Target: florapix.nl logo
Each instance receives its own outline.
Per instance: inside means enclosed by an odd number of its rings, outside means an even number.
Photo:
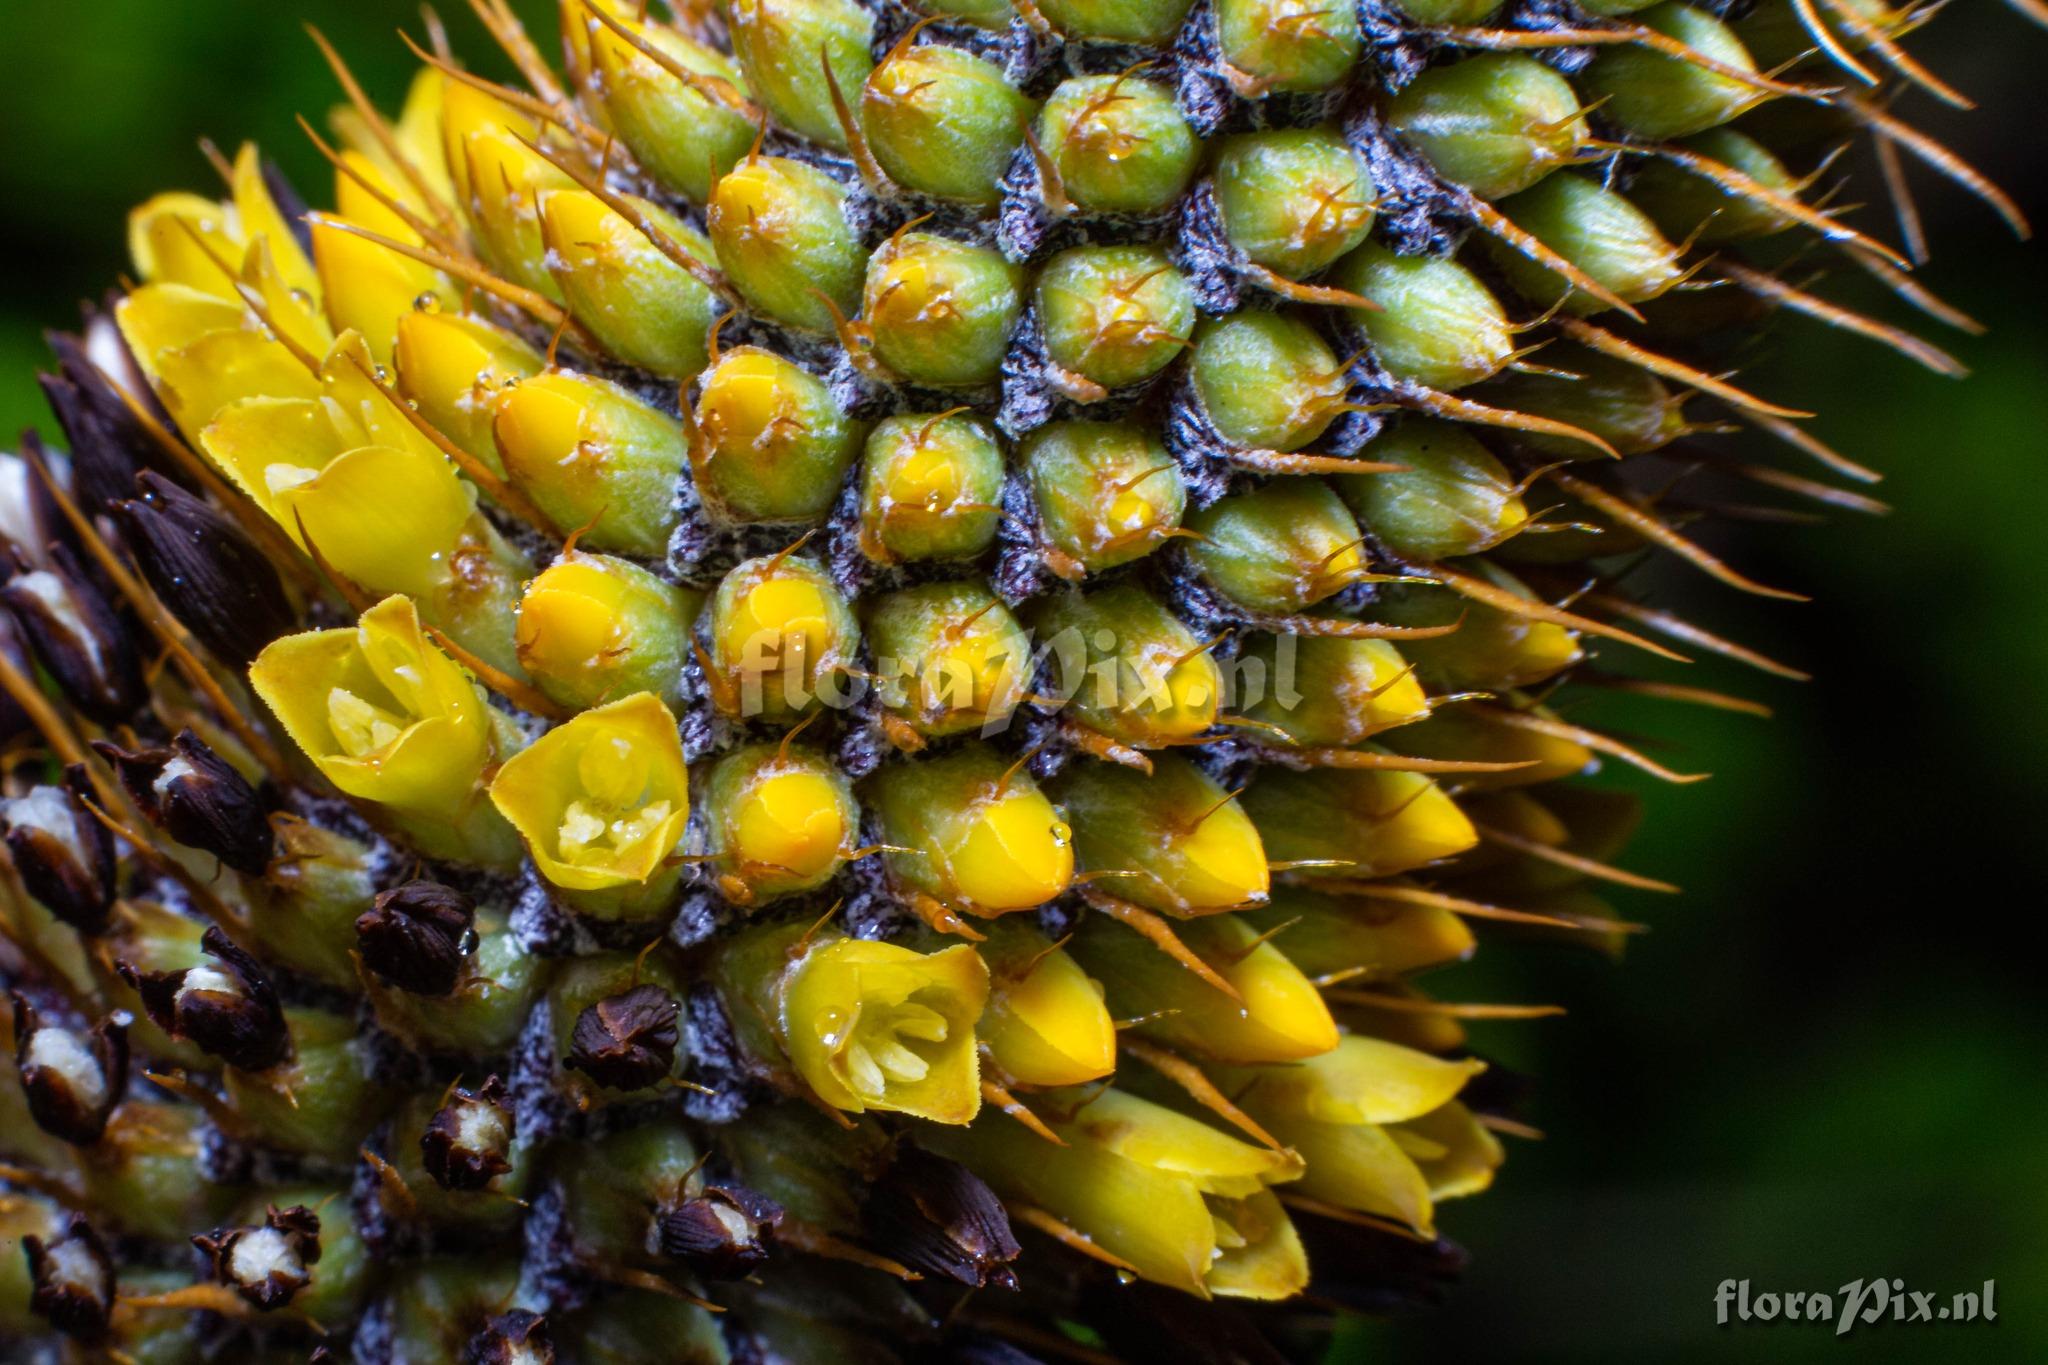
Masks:
[[[1930,1324],[1991,1323],[1997,1319],[1995,1280],[1986,1280],[1980,1288],[1946,1294],[1908,1289],[1901,1278],[1854,1279],[1831,1291],[1801,1290],[1754,1290],[1750,1280],[1723,1279],[1714,1290],[1715,1322],[1721,1326],[1785,1322],[1829,1326],[1838,1337],[1883,1324]]]

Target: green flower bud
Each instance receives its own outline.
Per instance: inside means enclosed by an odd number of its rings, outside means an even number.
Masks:
[[[889,417],[877,425],[867,440],[860,487],[860,547],[867,557],[879,563],[957,559],[978,555],[992,544],[999,528],[1005,474],[1002,450],[985,422],[969,413]]]
[[[1395,7],[1403,14],[1420,24],[1428,26],[1467,26],[1476,24],[1500,7],[1500,0],[1404,0]],[[1592,11],[1592,6],[1582,4],[1582,8]]]
[[[701,443],[695,471],[696,488],[709,508],[732,522],[816,522],[829,511],[860,448],[860,426],[843,412],[822,379],[776,353],[754,346],[726,350],[703,378],[694,417]]]
[[[1017,12],[1009,0],[918,0],[912,7],[924,14],[989,30],[1002,30],[1007,28]]]
[[[1408,466],[1399,472],[1343,476],[1334,481],[1339,493],[1377,543],[1401,559],[1422,562],[1485,552],[1519,532],[1529,521],[1528,511],[1508,470],[1461,427],[1451,423],[1411,418],[1391,426],[1369,445],[1371,459]]]
[[[1558,174],[1498,205],[1502,213],[1595,281],[1629,303],[1641,302],[1664,294],[1683,278],[1679,251],[1659,233],[1650,218],[1621,195],[1577,174]],[[1549,306],[1562,298],[1567,311],[1582,314],[1596,312],[1608,305],[1577,290],[1553,271],[1496,240],[1489,246],[1510,281],[1525,297]]]
[[[901,186],[923,193],[991,207],[1001,200],[1000,184],[1034,109],[1034,102],[1013,86],[998,66],[969,52],[935,43],[906,48],[901,43],[869,75],[861,96],[860,115],[870,149],[889,177]]]
[[[711,869],[727,899],[748,906],[821,886],[837,873],[855,846],[861,816],[849,782],[827,757],[807,748],[761,744],[743,747],[719,759],[704,780],[700,797]]]
[[[1089,594],[1071,590],[1046,600],[1036,619],[1039,639],[1054,652],[1067,683],[1065,716],[1119,743],[1144,748],[1160,747],[1204,732],[1216,722],[1224,691],[1223,676],[1214,658],[1182,621],[1143,589],[1129,584],[1118,584]]]
[[[689,630],[703,601],[703,593],[676,587],[627,560],[570,550],[527,584],[519,606],[515,637],[520,663],[547,697],[566,707],[588,708],[613,698],[649,690],[672,704],[679,699],[680,678],[688,655]]]
[[[1073,77],[1063,82],[1045,103],[1038,123],[1038,142],[1056,170],[1067,199],[1087,212],[1149,214],[1163,212],[1180,198],[1192,180],[1201,156],[1201,143],[1183,117],[1169,86],[1127,74]]]
[[[1630,197],[1672,240],[1714,245],[1776,234],[1794,225],[1790,217],[1764,203],[1737,194],[1679,164],[1659,158],[1645,165],[1630,189]],[[1733,128],[1713,128],[1679,144],[1680,148],[1728,166],[1771,190],[1795,196],[1802,187],[1798,179],[1767,147]]]
[[[728,56],[661,23],[635,21],[631,7],[604,0],[608,14],[667,59],[665,65],[585,13],[573,0],[563,5],[565,25],[583,24],[587,31],[589,77],[584,88],[635,159],[658,183],[698,204],[706,202],[716,179],[747,153],[757,130],[746,114],[745,90],[739,68]],[[699,84],[682,79],[672,67],[704,78]]]
[[[1603,113],[1627,131],[1645,139],[1661,140],[1689,135],[1730,121],[1769,97],[1753,85],[1644,46],[1627,45],[1602,48],[1582,75],[1589,93],[1604,100]],[[1726,23],[1706,12],[1672,0],[1645,11],[1636,22],[1678,41],[1724,66],[1747,72],[1756,71],[1749,53]]]
[[[1301,887],[1277,886],[1268,905],[1241,913],[1236,917],[1259,933],[1274,933],[1273,941],[1300,970],[1314,977],[1337,976],[1371,982],[1395,981],[1409,973],[1470,957],[1476,945],[1472,932],[1458,916],[1440,908],[1383,901],[1338,898]]]
[[[976,743],[931,758],[889,765],[863,786],[863,798],[879,819],[884,842],[909,851],[884,854],[889,873],[898,886],[943,905],[986,917],[1040,906],[1065,890],[1073,873],[1072,829],[1031,778],[990,748]]]
[[[1560,345],[1544,350],[1542,371],[1507,373],[1487,384],[1477,395],[1487,403],[1569,424],[1598,436],[1624,456],[1661,448],[1684,433],[1688,425],[1681,409],[1685,401],[1650,371],[1596,351],[1573,345]],[[1576,459],[1585,457],[1584,445],[1542,433],[1519,434],[1519,442],[1545,455]]]
[[[1118,764],[1079,761],[1069,766],[1051,788],[1072,821],[1076,855],[1083,870],[1107,877],[1109,891],[1118,898],[1177,917],[1200,916],[1264,901],[1270,887],[1266,855],[1258,833],[1232,795],[1191,762],[1174,754],[1157,754],[1149,774]],[[1180,969],[1147,945],[1146,949],[1179,973]]]
[[[702,659],[712,700],[722,715],[784,721],[806,714],[819,701],[822,689],[839,687],[854,658],[860,633],[849,605],[829,576],[811,561],[784,554],[745,561],[729,572],[714,592],[707,615],[707,649]]]
[[[1117,1018],[1144,1020],[1134,1027],[1140,1035],[1221,1062],[1294,1062],[1328,1052],[1340,1041],[1336,1025],[1314,984],[1272,943],[1259,941],[1258,932],[1236,916],[1223,913],[1175,926],[1183,942],[1237,991],[1243,1003],[1235,1009],[1218,1000],[1216,988],[1129,930],[1100,916],[1089,916],[1077,929],[1070,948],[1078,962],[1102,983],[1106,1005]]]
[[[1277,615],[1295,614],[1358,581],[1367,571],[1360,530],[1338,495],[1324,481],[1285,477],[1224,498],[1190,517],[1189,526],[1198,536],[1187,551],[1190,561],[1216,591],[1250,612]]]
[[[401,390],[426,421],[497,474],[505,474],[491,427],[499,392],[539,373],[546,367],[544,357],[516,335],[475,317],[442,312],[436,308],[412,311],[398,320],[395,358]]]
[[[1573,158],[1588,134],[1577,97],[1567,79],[1531,56],[1513,53],[1481,53],[1447,65],[1429,68],[1391,97],[1386,108],[1389,125],[1428,159],[1441,176],[1484,199],[1495,200],[1530,187]]]
[[[426,1052],[468,1057],[501,1055],[513,1045],[547,982],[549,963],[529,953],[508,926],[503,909],[486,905],[478,908],[473,925],[476,946],[467,953],[454,991],[446,996],[431,996],[390,988],[371,978],[370,991],[381,1026]]]
[[[837,116],[824,68],[828,65],[839,90],[850,97],[869,75],[873,16],[851,0],[727,0],[722,6],[734,53],[746,77],[747,87],[781,126],[807,140],[841,151],[848,145]]]
[[[1491,690],[1533,685],[1578,662],[1582,655],[1574,635],[1562,626],[1500,611],[1436,587],[1389,585],[1374,602],[1375,617],[1400,626],[1458,625],[1448,636],[1403,641],[1402,649],[1426,684],[1443,691]],[[1494,586],[1526,599],[1535,595],[1505,571],[1482,559],[1464,565]]]
[[[790,159],[754,155],[742,160],[719,179],[711,191],[706,221],[719,264],[750,307],[787,326],[827,333],[835,327],[834,309],[849,317],[858,309],[867,253],[846,220],[845,189],[818,168]]]
[[[1350,748],[1395,726],[1407,725],[1429,713],[1422,687],[1398,649],[1388,641],[1330,636],[1287,637],[1256,635],[1248,639],[1236,666],[1246,682],[1243,715],[1265,728],[1256,735],[1307,748]],[[1247,672],[1255,664],[1259,673]]]
[[[1025,441],[1021,457],[1037,511],[1043,547],[1052,566],[1062,577],[1075,578],[1142,558],[1178,529],[1186,506],[1186,490],[1181,471],[1155,435],[1142,426],[1126,423],[1062,422],[1040,427]]]
[[[373,1121],[391,1097],[371,1073],[368,1042],[359,1035],[353,1017],[312,1010],[286,1009],[285,1018],[292,1042],[289,1060],[257,1074],[230,1067],[223,1072],[226,1100],[238,1137],[286,1152],[332,1160],[352,1160],[367,1122]]]
[[[1053,26],[1068,37],[1155,46],[1167,44],[1177,35],[1193,0],[1044,0],[1037,9]]]
[[[1292,279],[1314,274],[1364,241],[1374,220],[1375,187],[1367,170],[1349,144],[1331,128],[1271,130],[1232,136],[1221,140],[1212,177],[1228,240],[1253,261]]]
[[[559,291],[546,266],[546,248],[541,237],[537,200],[547,191],[576,188],[575,181],[534,148],[546,140],[540,124],[486,91],[452,80],[445,87],[442,122],[443,149],[459,201],[476,233],[487,261],[507,280],[558,301]]]
[[[1280,313],[1246,311],[1204,324],[1197,336],[1191,373],[1195,389],[1210,419],[1225,438],[1243,447],[1287,452],[1299,450],[1323,434],[1345,400],[1348,379],[1336,356],[1305,322]]]
[[[883,679],[883,700],[890,716],[917,736],[935,738],[1001,724],[1022,701],[1031,668],[1031,642],[1006,606],[980,583],[932,583],[884,595],[869,605],[863,629]]]
[[[372,850],[365,844],[295,816],[279,814],[272,819],[277,852],[263,879],[270,894],[251,910],[249,935],[266,956],[337,989],[354,991],[360,983],[352,956],[355,945],[354,919],[369,909],[377,888],[372,866]]]
[[[1022,303],[1022,272],[996,251],[924,232],[898,232],[868,260],[864,290],[863,319],[872,336],[873,354],[897,376],[911,383],[941,386],[983,385],[997,380]]]
[[[1383,770],[1321,768],[1298,771],[1271,765],[1265,768],[1239,800],[1261,835],[1270,858],[1277,862],[1318,864],[1302,869],[1304,875],[1370,879],[1416,869],[1465,851],[1478,841],[1473,826],[1454,800],[1432,779],[1417,773]]]
[[[1494,375],[1510,360],[1515,348],[1510,321],[1496,298],[1472,272],[1451,258],[1397,255],[1374,242],[1367,242],[1338,265],[1330,282],[1379,304],[1379,310],[1352,309],[1349,316],[1365,333],[1379,362],[1392,376],[1445,392]]]
[[[549,250],[549,265],[573,314],[616,358],[671,379],[684,379],[704,368],[709,330],[726,308],[719,296],[700,276],[672,259],[632,222],[591,193],[580,189],[551,192],[542,202],[543,237]],[[713,259],[712,245],[704,236],[651,203],[629,200],[648,226],[699,263]]]
[[[1145,381],[1169,364],[1188,343],[1197,320],[1193,290],[1160,248],[1148,246],[1077,247],[1052,258],[1039,273],[1034,291],[1048,358],[1059,367],[1108,390]]]
[[[662,555],[675,522],[674,487],[688,463],[688,445],[680,424],[619,386],[593,376],[550,372],[525,381],[499,396],[493,430],[508,476],[559,528],[584,528],[581,542],[590,548],[652,558]]]
[[[1355,6],[1322,4],[1317,0],[1217,0],[1216,22],[1225,61],[1245,79],[1241,83],[1260,93],[1314,92],[1327,89],[1349,78],[1360,57],[1361,37]]]

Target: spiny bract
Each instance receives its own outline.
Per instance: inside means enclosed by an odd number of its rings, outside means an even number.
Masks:
[[[1625,575],[1651,549],[1768,595],[1676,529],[1745,482],[1841,508],[1877,506],[1719,440],[1745,427],[1851,480],[1873,477],[1723,374],[1716,345],[1789,308],[1953,371],[1944,352],[1806,292],[1816,254],[1864,271],[1937,320],[1968,325],[1907,275],[1920,241],[1898,251],[1829,212],[1835,153],[1864,136],[2015,213],[1995,188],[1884,108],[1904,86],[1958,99],[1899,44],[1933,9],[1855,0],[1732,3],[1206,0],[985,0],[920,15],[891,0],[724,0],[657,18],[625,0],[564,0],[558,73],[500,0],[472,0],[527,88],[467,75],[437,25],[403,112],[387,120],[329,52],[349,99],[313,137],[336,171],[332,212],[309,212],[253,147],[220,164],[227,198],[166,193],[132,215],[132,286],[57,345],[47,389],[70,454],[30,442],[0,468],[7,766],[0,968],[13,990],[0,1121],[0,1337],[66,1358],[407,1361],[1269,1360],[1307,1354],[1334,1307],[1379,1311],[1438,1297],[1462,1255],[1436,1233],[1436,1206],[1492,1180],[1517,1091],[1470,1048],[1458,1020],[1517,1011],[1437,1002],[1413,978],[1473,951],[1474,928],[1614,948],[1626,932],[1603,888],[1668,887],[1612,865],[1635,817],[1627,797],[1571,780],[1609,761],[1685,778],[1559,711],[1565,685],[1740,707],[1735,698],[1615,671],[1630,656],[1710,652],[1787,670],[1631,595]]]

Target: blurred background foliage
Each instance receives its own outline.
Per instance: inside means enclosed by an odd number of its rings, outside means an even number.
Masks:
[[[1716,545],[1757,577],[1812,593],[1815,605],[1761,604],[1670,569],[1656,586],[1659,601],[1815,673],[1801,686],[1702,662],[1686,680],[1744,691],[1776,708],[1775,721],[1610,698],[1584,713],[1620,730],[1663,737],[1662,757],[1717,774],[1693,788],[1646,790],[1651,814],[1626,863],[1685,886],[1682,898],[1629,894],[1624,911],[1652,925],[1619,965],[1582,953],[1499,944],[1440,984],[1457,998],[1564,1002],[1566,1018],[1474,1027],[1479,1047],[1538,1081],[1528,1115],[1547,1137],[1519,1144],[1491,1194],[1444,1210],[1444,1225],[1475,1257],[1449,1312],[1347,1332],[1335,1355],[1356,1361],[1607,1361],[2039,1359],[2048,1351],[2048,1090],[2039,1081],[2048,1004],[2039,957],[2011,934],[2043,905],[2048,652],[2048,258],[2013,241],[1982,206],[1916,172],[1936,259],[1925,278],[1991,329],[1987,337],[1940,336],[1976,373],[1962,384],[1937,378],[1820,325],[1791,319],[1744,371],[1753,389],[1822,411],[1817,433],[1886,473],[1892,517],[1723,531]],[[156,189],[213,183],[196,139],[258,139],[317,203],[328,179],[292,116],[319,118],[338,96],[302,24],[321,26],[379,100],[394,105],[412,64],[393,30],[422,23],[408,0],[119,0],[66,5],[1,3],[0,262],[0,431],[46,421],[32,374],[45,356],[41,337],[124,266],[124,212]],[[2048,143],[2038,131],[2048,37],[1994,0],[1962,0],[1914,48],[1984,108],[1959,114],[1911,96],[1900,111],[1951,143],[2048,222]],[[1999,1322],[1962,1327],[1879,1325],[1843,1344],[1815,1325],[1714,1326],[1713,1291],[1722,1278],[1750,1278],[1757,1290],[1831,1290],[1856,1277],[1895,1277],[1942,1295],[1999,1280]],[[482,69],[497,70],[481,31],[453,5],[448,24]],[[549,0],[520,0],[531,24],[552,28]],[[1890,227],[1875,203],[1861,221]]]

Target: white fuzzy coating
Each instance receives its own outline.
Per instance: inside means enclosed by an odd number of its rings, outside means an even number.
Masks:
[[[71,1030],[55,1027],[44,1027],[31,1034],[23,1059],[25,1069],[38,1068],[50,1071],[63,1078],[75,1097],[87,1108],[96,1108],[107,1096],[107,1080],[103,1069],[84,1038]]]

